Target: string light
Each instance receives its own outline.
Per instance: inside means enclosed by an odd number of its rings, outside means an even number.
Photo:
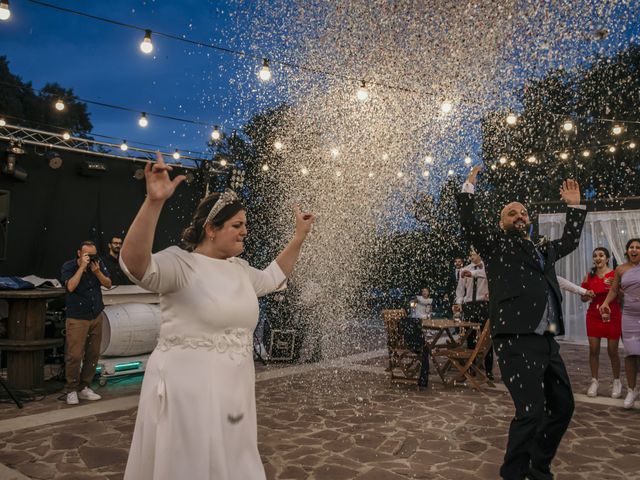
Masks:
[[[397,177],[400,178],[404,177],[403,176],[403,172],[402,171],[398,171],[397,173]]]
[[[148,122],[149,123],[145,112],[142,112],[142,113],[138,121],[139,126],[143,128],[145,128],[148,126]]]
[[[9,1],[7,0],[1,0],[0,3],[0,20],[5,21],[9,19],[11,15],[11,12],[9,8]]]
[[[506,123],[509,125],[514,125],[517,123],[517,119],[518,119],[517,115],[513,113],[509,113],[506,118]]]
[[[222,167],[225,167],[227,164],[227,160],[223,158],[223,159],[220,160],[219,163]]]
[[[636,143],[632,141],[632,143],[631,141],[628,145],[628,147],[631,149],[635,149],[636,147]]]
[[[366,84],[364,80],[361,83],[361,84],[356,93],[356,98],[357,96],[358,101],[363,102],[367,101],[369,98],[369,92],[366,86]]]
[[[430,165],[433,164],[433,157],[431,155],[427,155],[424,160],[425,163]]]
[[[217,126],[216,125],[211,133],[211,136],[212,140],[216,141],[220,139],[221,138],[221,134]]]
[[[153,49],[153,44],[151,40],[151,30],[146,29],[148,30],[145,30],[145,35],[143,40],[140,44],[140,49],[143,53],[148,54],[152,53]]]
[[[422,173],[423,177],[429,177],[430,175],[430,174],[429,170],[424,170]]]
[[[569,132],[574,130],[575,127],[573,121],[570,119],[566,119],[563,123],[562,127],[565,132]]]
[[[335,175],[336,173],[336,177],[340,177],[342,174],[343,173],[339,170],[336,170]]]
[[[267,170],[268,172],[269,168],[268,164],[264,163],[266,164],[263,164],[261,168],[262,168],[262,171],[266,172]]]
[[[384,161],[390,160],[388,159],[390,158],[388,153],[383,153],[381,158],[382,158],[383,162]]]
[[[303,176],[309,175],[308,174],[309,172],[307,168],[306,167],[302,167],[300,171]]]
[[[528,157],[527,160],[528,163],[536,163],[536,157],[533,155],[532,155]]]
[[[509,164],[511,167],[515,167],[516,163],[513,159]]]
[[[6,125],[6,121],[4,117],[0,117],[0,127],[4,127]]]
[[[332,156],[333,157],[335,158],[339,156],[339,152],[340,153],[338,149],[334,147],[334,148],[331,149],[330,152]]]
[[[501,156],[499,159],[499,163],[503,165],[507,163],[507,158],[505,156]]]
[[[368,176],[369,178],[373,178],[375,176],[374,172],[369,172]]]
[[[466,156],[464,159],[465,166],[466,165],[470,165],[472,162],[472,160],[470,156]]]
[[[615,153],[616,151],[616,147],[614,146],[610,146],[608,149],[609,153]]]
[[[65,140],[69,140],[71,137],[70,133],[66,131],[65,131],[62,136],[63,139]]]
[[[449,169],[447,173],[449,177],[450,176],[454,175],[455,172],[453,171],[455,170]]]
[[[490,168],[492,169],[490,170],[496,170],[497,168],[498,167],[494,164],[492,164]]]
[[[590,156],[591,152],[589,150],[585,150],[582,152],[582,156],[586,158]]]
[[[612,134],[615,135],[619,135],[623,133],[623,126],[617,124],[612,127]]]
[[[124,139],[120,146],[120,149],[123,151],[127,151],[128,149],[127,141],[125,140]]]
[[[179,160],[181,156],[177,148],[172,155],[172,156],[175,160]]]
[[[559,155],[559,157],[563,160],[567,160],[569,157],[569,153],[567,152],[561,152]]]
[[[264,58],[262,66],[259,71],[258,74],[259,79],[264,82],[268,82],[272,77],[272,75],[269,67],[269,63],[268,59]]]
[[[447,114],[451,112],[453,108],[453,106],[452,102],[445,100],[441,105],[441,109],[442,113]]]
[[[284,146],[282,142],[278,140],[277,139],[274,143],[274,148],[277,150],[282,150]]]
[[[61,111],[63,111],[65,108],[65,103],[60,99],[59,99],[55,102],[55,106],[56,110]]]

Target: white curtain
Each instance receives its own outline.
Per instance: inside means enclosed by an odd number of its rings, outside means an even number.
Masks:
[[[592,267],[592,253],[594,248],[601,246],[607,248],[618,263],[625,263],[624,247],[629,238],[640,238],[640,210],[628,211],[588,212],[579,246],[576,250],[556,264],[556,273],[577,284],[581,283],[587,273]],[[587,342],[585,317],[588,303],[582,303],[579,296],[563,291],[563,311],[565,327],[565,339],[572,341],[583,343]],[[565,219],[565,214],[539,214],[539,233],[546,236],[552,240],[560,238],[564,227]]]

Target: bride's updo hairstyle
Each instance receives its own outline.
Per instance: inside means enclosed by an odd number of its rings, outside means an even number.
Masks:
[[[187,251],[192,251],[205,239],[205,222],[212,208],[219,199],[221,194],[216,192],[209,195],[200,202],[195,212],[190,225],[182,232],[182,240],[183,246]],[[234,216],[239,212],[246,209],[241,201],[234,201],[221,209],[210,222],[216,228],[221,228],[225,222]]]

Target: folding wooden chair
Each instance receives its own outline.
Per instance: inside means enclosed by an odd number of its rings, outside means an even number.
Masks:
[[[401,309],[394,310],[383,310],[382,315],[388,338],[387,344],[389,355],[389,365],[387,369],[390,372],[391,382],[411,383],[416,384],[419,391],[420,387],[419,381],[422,364],[422,359],[427,357],[424,354],[425,345],[423,340],[419,347],[414,346],[411,348],[406,344],[404,333],[401,327],[401,322],[407,318],[406,312]],[[420,339],[422,339],[421,326],[420,329]]]
[[[472,386],[475,390],[481,390],[480,385],[486,383],[492,387],[496,386],[478,366],[484,364],[484,358],[492,346],[492,342],[490,334],[490,323],[488,320],[481,332],[475,348],[471,349],[462,347],[452,349],[448,348],[443,348],[437,349],[432,352],[432,357],[436,368],[440,374],[445,384],[453,384],[453,380],[446,382],[444,374],[455,366],[459,378],[463,376]],[[442,357],[447,360],[443,366],[439,364],[436,357]]]

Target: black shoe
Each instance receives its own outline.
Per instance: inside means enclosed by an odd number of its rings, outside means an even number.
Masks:
[[[487,374],[487,378],[491,381],[495,380],[494,379],[494,376],[492,372],[488,372]]]

